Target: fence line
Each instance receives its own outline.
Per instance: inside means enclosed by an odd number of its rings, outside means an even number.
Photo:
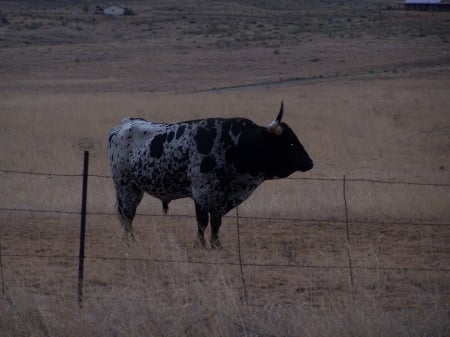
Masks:
[[[355,266],[352,260],[350,236],[350,224],[372,224],[418,226],[450,226],[450,223],[421,222],[413,221],[388,221],[366,220],[349,220],[347,197],[347,186],[349,182],[379,184],[442,187],[450,187],[450,184],[442,183],[429,183],[405,181],[371,179],[359,178],[347,178],[344,174],[343,178],[290,177],[286,179],[302,181],[337,182],[342,183],[342,191],[345,213],[344,219],[335,218],[325,219],[307,219],[283,217],[265,217],[241,216],[236,209],[236,216],[229,215],[225,217],[236,219],[237,233],[238,262],[210,261],[204,261],[185,259],[161,259],[102,256],[84,256],[84,252],[77,256],[67,255],[5,254],[2,251],[1,231],[0,235],[0,273],[3,296],[5,296],[5,288],[3,271],[4,267],[4,258],[36,258],[59,259],[81,259],[82,255],[84,259],[92,260],[167,263],[198,264],[211,265],[239,266],[244,290],[244,298],[248,306],[248,298],[243,267],[315,269],[331,269],[348,270],[352,295],[355,296],[354,289],[353,270],[415,271],[420,272],[450,272],[450,268],[398,267],[376,266]],[[247,263],[242,260],[240,241],[240,219],[272,221],[287,221],[321,223],[326,222],[345,224],[346,228],[346,239],[348,264],[343,266],[329,265],[316,265],[289,263],[285,264],[267,263]],[[85,207],[81,211],[60,210],[6,207],[0,207],[0,211],[10,212],[51,213],[49,214],[82,215],[117,216],[112,212],[87,212]],[[0,169],[0,173],[9,174],[70,178],[80,178],[87,179],[87,177],[112,179],[110,175],[92,174],[79,174],[57,173],[25,171]],[[137,216],[166,217],[186,217],[195,218],[195,215],[175,214],[166,215],[160,214],[138,213]],[[80,301],[81,292],[78,297]]]
[[[182,264],[205,265],[212,265],[231,266],[235,267],[240,266],[246,267],[269,268],[282,268],[305,269],[349,270],[350,268],[354,270],[375,270],[398,271],[436,272],[450,272],[450,268],[437,268],[415,267],[400,267],[378,266],[365,266],[351,265],[353,266],[345,265],[338,266],[336,265],[318,265],[308,264],[288,263],[284,264],[268,263],[231,262],[221,261],[206,261],[186,259],[163,259],[141,258],[124,257],[102,256],[92,256],[86,255],[85,260],[116,261],[129,261],[139,263],[159,263]],[[53,255],[19,254],[3,254],[2,256],[5,258],[19,259],[23,258],[48,259],[61,259],[76,260],[80,257],[77,255]]]
[[[13,170],[9,170],[1,169],[0,172],[7,174],[16,174],[29,175],[46,176],[65,177],[82,177],[82,174],[72,174],[62,173],[64,174],[58,173],[38,172],[29,171]]]
[[[388,180],[365,178],[349,178],[345,177],[347,182],[364,182],[384,184],[397,184],[402,185],[425,186],[446,187],[450,187],[450,183],[429,183],[417,182],[398,180]],[[82,177],[84,174],[58,173],[42,172],[38,172],[18,170],[12,170],[0,169],[0,173],[11,174],[33,175],[42,176],[67,177]],[[342,182],[342,178],[333,178],[311,177],[287,177],[286,180],[319,181]],[[89,174],[88,177],[101,178],[105,178],[110,179],[113,177],[110,175],[96,174]]]
[[[283,217],[269,217],[247,216],[239,215],[239,219],[262,221],[274,221],[297,222],[329,223],[339,223],[346,224],[346,219],[330,218],[318,219]],[[424,226],[450,226],[450,223],[438,222],[425,222],[403,221],[359,220],[353,218],[352,220],[348,220],[350,224],[384,225]],[[13,207],[0,207],[0,211],[8,212],[27,213],[50,213],[68,215],[80,215],[79,211],[58,210],[42,209],[21,208]],[[176,217],[191,218],[195,219],[197,217],[192,214],[166,214],[144,213],[136,213],[136,216],[151,217],[176,218]],[[86,212],[87,215],[94,216],[117,216],[117,213],[113,212]],[[225,215],[223,218],[233,219],[237,216],[231,215]]]
[[[27,213],[52,213],[57,214],[76,215],[80,215],[80,212],[63,210],[56,210],[40,209],[20,208],[6,208],[0,207],[0,211],[12,212]]]

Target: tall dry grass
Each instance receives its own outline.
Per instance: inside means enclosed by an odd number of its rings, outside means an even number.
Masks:
[[[250,293],[250,305],[245,304],[238,268],[220,265],[207,265],[139,262],[133,261],[99,261],[87,260],[87,272],[85,283],[83,306],[79,307],[75,296],[68,287],[52,293],[41,293],[37,287],[26,287],[17,280],[15,285],[7,288],[7,295],[0,300],[0,332],[2,336],[66,336],[73,335],[96,336],[315,336],[448,336],[449,330],[448,307],[432,289],[423,293],[424,297],[417,299],[413,307],[403,307],[387,309],[385,299],[372,295],[383,291],[384,285],[381,278],[377,279],[373,289],[360,287],[353,298],[350,292],[338,302],[331,303],[324,300],[313,305],[301,303],[294,304],[280,303],[276,297],[261,302]],[[188,257],[184,248],[172,243],[170,257],[185,261]],[[48,264],[45,276],[47,282],[58,282],[61,277]],[[373,286],[373,273],[361,273],[359,283]],[[153,247],[167,252],[166,247]],[[320,281],[316,280],[317,284],[311,285],[318,288]]]

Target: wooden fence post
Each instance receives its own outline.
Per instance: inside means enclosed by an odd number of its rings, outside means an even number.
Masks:
[[[84,151],[83,179],[82,186],[81,216],[80,233],[79,259],[78,278],[78,289],[77,296],[78,302],[80,306],[82,305],[83,287],[84,265],[85,236],[86,218],[87,191],[88,181],[89,152],[90,151]]]

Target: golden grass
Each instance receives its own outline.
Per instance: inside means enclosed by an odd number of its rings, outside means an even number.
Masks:
[[[345,270],[296,269],[245,267],[244,271],[248,289],[250,306],[245,304],[238,266],[189,264],[183,263],[160,263],[141,261],[87,259],[83,307],[78,307],[75,294],[75,262],[55,259],[34,259],[32,269],[29,259],[6,259],[5,274],[16,274],[7,278],[7,295],[1,300],[0,324],[4,336],[55,336],[79,334],[94,336],[125,335],[130,336],[165,336],[169,335],[198,336],[336,336],[358,336],[446,336],[448,332],[448,321],[446,304],[442,297],[432,286],[433,273],[420,274],[426,279],[422,280],[413,273],[386,272],[382,270],[364,271],[357,274],[355,300],[351,295]],[[186,260],[190,253],[176,243],[178,239],[160,231],[154,226],[152,233],[153,237],[151,249],[167,254],[166,259]],[[426,288],[411,293],[405,286],[410,282],[417,282]],[[403,296],[402,305],[390,306],[391,296],[398,293]],[[22,273],[26,270],[38,272],[33,283],[29,284],[32,276]],[[297,287],[301,287],[304,296],[299,297]],[[199,257],[217,252],[196,253]],[[168,252],[167,241],[173,241]],[[59,272],[61,268],[65,270],[64,275]]]

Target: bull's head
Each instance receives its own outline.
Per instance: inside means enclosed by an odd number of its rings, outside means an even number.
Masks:
[[[313,162],[293,131],[287,124],[281,121],[283,116],[284,106],[282,101],[277,117],[267,126],[251,128],[241,134],[235,153],[235,166],[239,172],[247,172],[253,175],[262,175],[267,179],[283,178],[297,171],[305,172],[313,168]]]
[[[313,162],[293,131],[287,124],[281,122],[284,110],[284,105],[282,101],[277,117],[267,126],[267,132],[271,137],[267,141],[265,145],[265,152],[270,159],[267,168],[274,176],[282,177],[288,175],[297,170],[304,172],[310,170],[313,166]]]

